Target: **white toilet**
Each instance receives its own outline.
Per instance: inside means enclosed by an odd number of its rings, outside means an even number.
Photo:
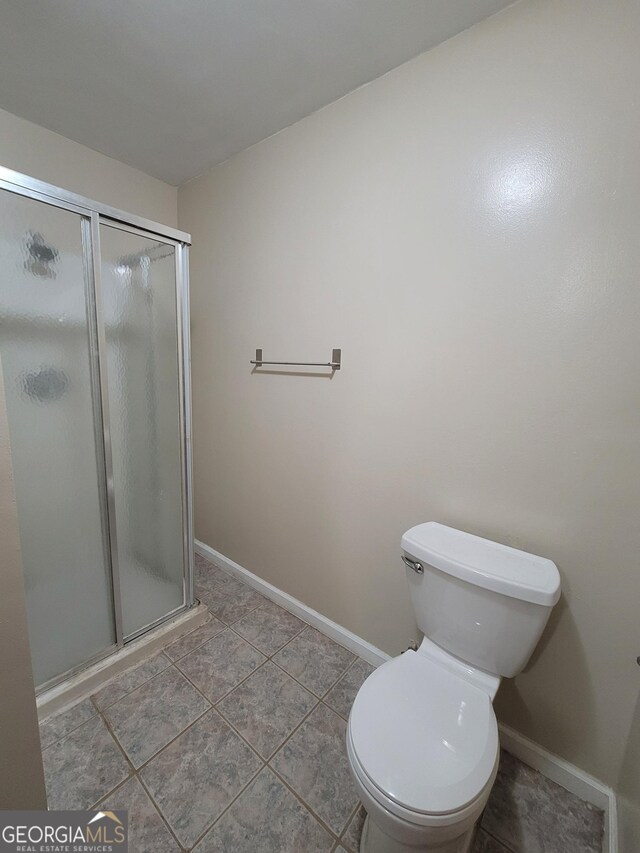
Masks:
[[[361,841],[360,853],[406,853],[426,850],[441,853],[467,853],[472,845],[476,823],[488,799],[497,772],[499,749],[497,725],[492,703],[502,677],[513,677],[526,666],[560,594],[560,577],[554,562],[432,522],[416,526],[402,536],[402,549],[416,622],[425,636],[417,651],[409,651],[381,665],[362,685],[353,704],[347,730],[347,749],[352,775],[367,814]]]

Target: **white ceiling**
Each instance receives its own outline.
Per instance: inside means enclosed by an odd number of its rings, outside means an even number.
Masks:
[[[514,0],[0,0],[0,107],[176,185],[187,180],[510,4]]]

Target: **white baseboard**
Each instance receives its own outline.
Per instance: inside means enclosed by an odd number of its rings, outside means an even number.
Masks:
[[[388,655],[342,626],[324,616],[297,599],[272,585],[199,540],[195,540],[195,551],[235,576],[270,599],[311,625],[317,628],[332,639],[373,665],[377,666],[389,659]]]
[[[617,810],[615,792],[599,780],[572,764],[545,749],[533,741],[503,724],[499,724],[499,730],[501,746],[511,754],[583,800],[604,811],[605,817],[605,828],[603,844],[603,853],[618,853]]]
[[[603,810],[605,814],[605,833],[603,853],[618,853],[617,836],[617,815],[615,795],[612,789],[590,775],[505,725],[499,724],[500,741],[505,750],[585,801]],[[389,655],[266,581],[199,540],[195,540],[195,551],[235,576],[267,597],[315,627],[351,651],[376,666],[390,659]]]

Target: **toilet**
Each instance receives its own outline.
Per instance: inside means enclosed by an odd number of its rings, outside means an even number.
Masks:
[[[498,728],[492,702],[503,677],[513,677],[525,667],[560,596],[560,577],[554,562],[430,521],[412,528],[402,536],[401,547],[416,622],[425,637],[417,651],[410,650],[378,667],[362,685],[353,704],[347,727],[347,751],[352,776],[367,814],[362,834],[360,853],[406,853],[424,851],[443,853],[468,853],[473,843],[476,824],[487,802],[497,772],[499,756]]]

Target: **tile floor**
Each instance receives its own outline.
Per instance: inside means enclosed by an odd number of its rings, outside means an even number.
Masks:
[[[97,694],[40,723],[49,808],[128,808],[131,853],[167,853],[189,850],[200,853],[356,853],[364,816],[351,781],[344,746],[347,717],[357,690],[373,667],[204,559],[196,557],[196,588],[211,614],[206,623],[105,685]],[[499,775],[481,822],[474,853],[601,853],[604,815],[504,752]]]

